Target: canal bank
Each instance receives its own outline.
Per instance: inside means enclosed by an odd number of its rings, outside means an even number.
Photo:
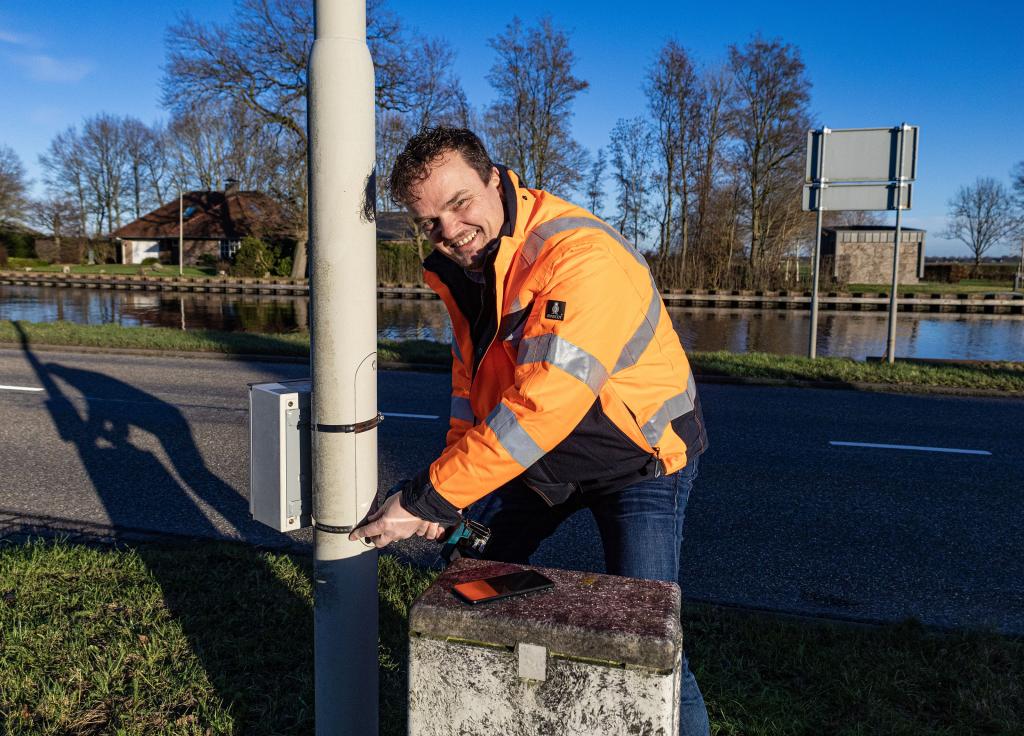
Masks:
[[[0,284],[60,288],[112,289],[132,291],[291,296],[309,296],[308,279],[271,278],[201,277],[83,274],[19,271],[0,271]],[[661,291],[667,306],[718,308],[742,308],[796,310],[810,310],[811,292],[791,290],[756,290],[671,289]],[[1024,315],[1024,294],[1009,292],[980,293],[908,292],[899,297],[899,310],[913,312]],[[820,308],[824,310],[883,311],[888,309],[889,297],[883,292],[821,292],[819,296]],[[388,299],[435,300],[439,297],[431,290],[423,287],[379,284],[378,297]]]

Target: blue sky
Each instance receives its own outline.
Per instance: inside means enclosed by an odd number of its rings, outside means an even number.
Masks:
[[[725,60],[728,44],[742,44],[757,33],[798,45],[813,85],[811,109],[816,122],[833,128],[894,125],[904,121],[921,126],[920,159],[914,209],[904,215],[905,225],[927,228],[929,255],[968,255],[965,247],[942,240],[947,202],[959,186],[985,175],[1008,181],[1009,168],[1024,155],[1024,4],[1002,0],[979,4],[959,2],[764,3],[735,0],[727,3],[651,2],[633,4],[569,1],[518,8],[527,23],[546,13],[571,33],[579,74],[592,86],[578,98],[573,124],[576,137],[591,150],[605,144],[616,119],[643,112],[642,79],[657,49],[671,37],[683,44],[698,63],[714,67]],[[159,100],[166,28],[184,11],[203,21],[228,21],[232,11],[232,0],[54,2],[4,0],[0,7],[0,143],[16,149],[34,179],[39,179],[37,158],[56,133],[94,113],[132,114],[150,123],[164,115]],[[390,0],[390,5],[417,34],[444,37],[457,51],[457,69],[472,103],[480,108],[493,97],[485,76],[495,57],[486,40],[499,35],[517,9],[501,4],[432,3]]]

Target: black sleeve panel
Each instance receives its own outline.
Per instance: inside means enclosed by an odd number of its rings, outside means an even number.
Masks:
[[[448,526],[455,524],[461,519],[458,509],[450,503],[434,489],[429,479],[429,467],[419,473],[412,479],[405,484],[401,491],[401,505],[409,512],[422,519]]]

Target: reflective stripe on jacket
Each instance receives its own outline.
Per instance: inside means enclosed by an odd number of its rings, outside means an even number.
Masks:
[[[403,497],[403,504],[422,517],[447,522],[453,513],[518,477],[553,504],[565,499],[572,492],[613,489],[649,473],[672,473],[687,465],[687,456],[702,453],[707,441],[695,383],[685,354],[642,254],[614,229],[581,208],[545,192],[524,188],[513,173],[500,168],[510,235],[503,236],[485,264],[486,284],[480,306],[480,286],[440,252],[424,261],[426,282],[443,298],[451,317],[453,335],[451,415],[445,450],[430,467],[426,482]],[[487,344],[473,345],[473,310],[492,309],[497,332]]]

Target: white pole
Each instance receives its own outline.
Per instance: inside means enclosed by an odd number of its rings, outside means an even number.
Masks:
[[[179,189],[179,269],[178,269],[180,277],[183,272],[183,260],[184,256],[183,245],[183,193],[180,187]]]
[[[906,184],[904,180],[904,146],[906,133],[909,128],[905,123],[901,123],[899,130],[896,195],[896,215],[892,285],[890,300],[886,355],[886,361],[890,364],[894,364],[895,354],[896,326],[898,307],[899,264],[901,243],[901,217],[903,206],[904,188]]]
[[[375,549],[346,538],[368,511],[377,491],[376,272],[376,231],[373,219],[374,187],[374,72],[366,40],[366,11],[364,0],[315,0],[315,36],[309,67],[308,100],[311,288],[312,451],[314,539],[315,728],[317,736],[375,736],[378,732],[378,649],[377,556]]]
[[[816,235],[814,251],[812,257],[812,289],[808,358],[816,358],[816,344],[817,334],[820,257],[824,202],[824,191],[827,185],[824,176],[824,163],[827,138],[830,130],[823,126],[821,130],[821,142],[819,150],[816,193],[817,201]]]

